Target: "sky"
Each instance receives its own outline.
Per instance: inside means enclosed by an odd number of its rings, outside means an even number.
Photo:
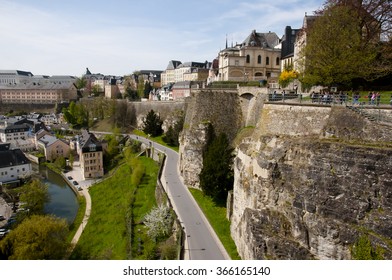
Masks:
[[[112,0],[108,1],[94,0],[0,0],[0,70],[18,70],[29,71],[36,75],[67,75],[82,76],[88,67],[92,73],[101,73],[107,75],[126,75],[138,70],[165,70],[170,60],[203,62],[207,60],[212,61],[225,46],[226,37],[229,45],[242,42],[254,29],[258,32],[274,32],[281,38],[287,25],[295,29],[301,28],[305,12],[309,15],[323,6],[324,0],[152,0]]]

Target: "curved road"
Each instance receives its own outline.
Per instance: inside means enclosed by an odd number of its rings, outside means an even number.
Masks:
[[[178,164],[179,156],[177,152],[142,137],[134,135],[130,135],[131,138],[141,141],[148,145],[151,144],[156,149],[166,154],[166,162],[162,174],[161,181],[177,214],[186,234],[185,247],[185,259],[196,260],[219,260],[230,259],[226,251],[192,196],[187,188],[182,181],[178,171]]]

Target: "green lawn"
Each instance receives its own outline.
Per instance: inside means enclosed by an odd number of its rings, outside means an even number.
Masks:
[[[226,216],[226,208],[217,206],[215,204],[211,198],[203,194],[202,191],[190,188],[189,190],[195,199],[205,215],[218,236],[229,255],[230,255],[231,259],[236,260],[240,259],[234,242],[231,237],[230,232],[230,223]]]
[[[122,260],[129,259],[131,250],[130,248],[131,240],[132,223],[140,219],[155,203],[155,197],[154,195],[158,169],[158,164],[151,159],[143,158],[133,158],[128,160],[116,169],[112,176],[90,188],[90,193],[92,201],[92,209],[88,224],[86,225],[83,233],[70,258],[71,259],[89,259]]]

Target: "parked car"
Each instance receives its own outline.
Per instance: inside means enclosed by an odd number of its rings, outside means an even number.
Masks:
[[[73,180],[72,176],[68,176],[68,178],[67,176],[68,180]]]
[[[82,187],[79,186],[77,189],[78,191],[82,191]]]
[[[2,229],[4,228],[0,229],[0,239],[1,239],[7,235],[10,231],[9,229]]]
[[[4,221],[5,219],[6,218],[2,215],[0,215],[0,221]]]
[[[73,181],[74,186],[75,185],[79,185],[77,181]]]

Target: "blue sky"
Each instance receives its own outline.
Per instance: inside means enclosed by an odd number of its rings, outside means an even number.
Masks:
[[[285,27],[300,28],[306,11],[309,15],[322,6],[324,0],[243,0],[130,0],[92,1],[88,0],[0,0],[0,44],[2,53],[0,61],[0,70],[23,70],[30,71],[35,75],[72,75],[81,76],[87,67],[94,73],[121,75],[129,74],[137,70],[164,70],[170,60],[191,61],[212,61],[225,46],[226,34],[229,42],[240,43],[255,29],[259,32],[275,32],[281,38]]]

